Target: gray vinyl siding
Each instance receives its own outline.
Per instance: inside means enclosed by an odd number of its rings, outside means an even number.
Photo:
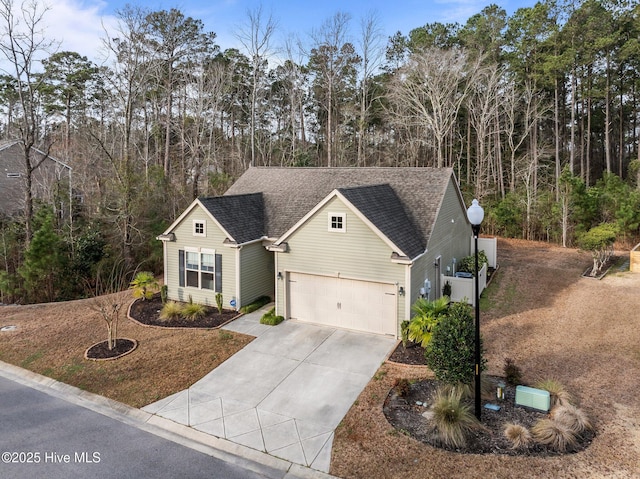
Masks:
[[[178,250],[187,248],[202,248],[214,250],[216,254],[222,255],[222,289],[224,308],[231,308],[229,301],[237,296],[235,289],[236,279],[235,269],[237,249],[224,246],[223,242],[226,237],[211,218],[197,205],[173,230],[176,240],[166,243],[166,251],[167,257],[166,264],[165,279],[168,289],[168,296],[171,300],[187,302],[190,296],[194,302],[211,306],[216,306],[215,298],[217,291],[200,289],[193,287],[180,287],[178,270],[179,264]],[[193,236],[193,220],[201,220],[206,222],[206,237]]]
[[[391,263],[392,249],[338,198],[333,198],[302,225],[286,240],[289,249],[287,253],[277,253],[277,270],[283,273],[284,279],[277,281],[277,314],[285,314],[285,302],[286,272],[297,272],[331,276],[359,280],[392,283],[405,287],[405,273],[407,266]],[[346,233],[328,231],[328,213],[344,213],[346,217]],[[405,300],[398,295],[398,318],[403,318],[405,313]]]
[[[423,285],[426,278],[431,281],[432,287],[429,299],[435,299],[441,296],[442,291],[436,291],[437,281],[435,263],[437,257],[441,255],[441,267],[443,274],[446,270],[446,266],[450,266],[453,258],[459,259],[470,254],[469,247],[471,232],[471,228],[466,219],[466,211],[459,198],[456,187],[451,179],[448,185],[427,247],[428,253],[417,259],[412,269],[411,303],[419,297],[420,289]]]
[[[240,307],[250,303],[259,297],[265,295],[274,298],[274,276],[273,253],[268,252],[264,247],[261,242],[244,245],[240,251],[240,301],[237,306]]]

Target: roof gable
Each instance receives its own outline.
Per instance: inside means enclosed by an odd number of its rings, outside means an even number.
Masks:
[[[416,243],[420,244],[423,253],[428,242],[449,183],[455,180],[452,169],[424,168],[398,168],[394,167],[376,168],[300,168],[252,167],[245,172],[227,192],[224,196],[258,192],[262,192],[264,204],[264,235],[276,239],[287,233],[334,190],[387,184],[397,199],[393,199],[395,207],[400,204],[407,219],[402,221],[403,225],[413,230],[403,234],[407,238],[396,238],[394,242],[402,243],[404,248],[412,251],[417,250]],[[378,218],[365,204],[371,196],[382,195],[389,199],[391,193],[378,189],[351,193],[354,201],[359,203],[358,210],[367,211],[373,224],[386,224],[384,234],[393,236],[389,210],[382,212]]]
[[[232,240],[239,244],[245,243],[263,237],[265,233],[264,220],[264,205],[262,193],[252,193],[254,194],[219,196],[220,197],[201,198],[201,203],[230,235]]]
[[[337,190],[385,236],[399,249],[398,253],[412,258],[424,252],[426,245],[422,241],[417,229],[408,216],[400,200],[389,184],[337,189]]]

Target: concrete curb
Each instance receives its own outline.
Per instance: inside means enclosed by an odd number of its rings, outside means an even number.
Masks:
[[[331,479],[335,477],[325,473],[293,463],[267,454],[196,430],[99,395],[91,393],[8,363],[0,361],[0,376],[39,391],[93,411],[158,436],[172,441],[229,463],[234,464],[273,479]]]

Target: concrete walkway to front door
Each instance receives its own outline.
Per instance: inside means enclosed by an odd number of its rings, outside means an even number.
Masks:
[[[259,319],[265,310],[241,317],[224,328],[253,335],[256,339],[188,389],[145,407],[144,410],[212,435],[324,472],[329,470],[334,431],[368,382],[397,342],[393,338],[288,321],[274,327],[259,325]]]

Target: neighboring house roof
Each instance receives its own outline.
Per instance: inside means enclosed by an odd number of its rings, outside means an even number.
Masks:
[[[414,257],[424,251],[432,231],[448,185],[451,179],[455,179],[452,168],[363,168],[300,168],[254,167],[247,170],[224,195],[228,196],[262,192],[264,204],[264,235],[273,239],[279,238],[293,227],[333,191],[337,190],[407,255]],[[460,198],[461,208],[465,206]]]
[[[47,154],[38,148],[33,147],[30,149],[44,157],[45,155],[49,159],[62,167],[71,170],[73,169],[70,166],[63,162],[52,156]],[[2,152],[7,149],[21,143],[21,140],[4,140],[0,142],[0,159],[2,156]]]
[[[229,234],[232,240],[239,244],[245,243],[263,237],[265,233],[264,216],[264,205],[262,193],[254,193],[250,194],[221,196],[217,197],[201,198],[200,202]]]

